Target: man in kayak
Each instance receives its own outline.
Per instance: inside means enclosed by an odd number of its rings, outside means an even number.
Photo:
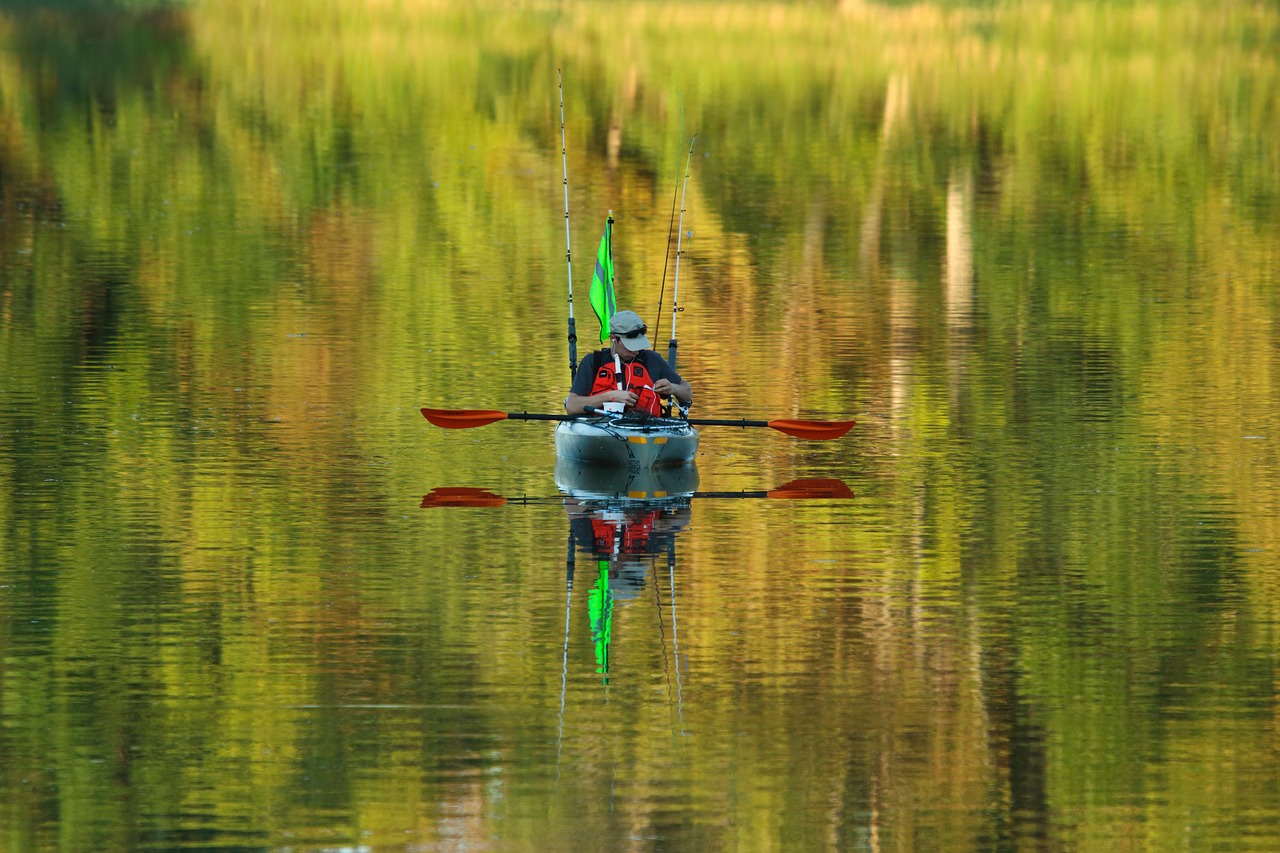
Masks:
[[[565,401],[566,412],[570,415],[584,415],[586,407],[658,415],[662,412],[660,398],[672,396],[685,408],[692,402],[692,389],[651,346],[644,321],[634,311],[622,310],[613,315],[609,320],[610,347],[589,354],[581,361],[571,390]]]

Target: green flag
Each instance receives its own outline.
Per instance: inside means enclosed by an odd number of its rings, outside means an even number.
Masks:
[[[598,251],[590,291],[590,302],[601,324],[600,340],[602,344],[609,341],[609,320],[617,310],[614,289],[614,273],[611,246],[611,231],[613,220],[611,216],[607,220]]]

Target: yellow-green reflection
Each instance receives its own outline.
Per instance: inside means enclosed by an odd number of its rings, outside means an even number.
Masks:
[[[890,849],[1274,847],[1280,833],[1275,656],[1280,499],[1277,406],[1277,11],[1254,3],[917,5],[835,4],[525,4],[218,2],[163,9],[38,10],[0,3],[0,616],[0,842],[12,850],[208,846],[394,848],[467,839],[481,846]],[[510,424],[448,434],[426,427],[417,405],[554,411],[565,392],[563,192],[555,79],[565,70],[568,158],[581,339],[595,331],[581,306],[603,214],[615,211],[620,298],[668,329],[657,307],[672,200],[689,134],[699,131],[685,216],[680,361],[704,415],[859,416],[857,432],[826,446],[744,431],[706,432],[700,468],[708,489],[766,489],[797,476],[842,476],[855,487],[855,502],[703,501],[680,539],[679,596],[685,680],[675,736],[653,611],[633,604],[613,611],[611,684],[601,691],[589,630],[570,634],[575,667],[560,716],[566,513],[553,504],[427,512],[416,501],[435,485],[483,485],[516,495],[552,492],[547,431]],[[585,583],[570,611],[589,615]]]

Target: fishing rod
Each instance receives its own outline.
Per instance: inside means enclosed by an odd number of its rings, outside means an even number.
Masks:
[[[664,265],[661,283],[659,301],[656,313],[654,334],[657,338],[660,328],[661,317],[665,296],[665,284],[671,248],[672,228],[675,222],[676,205],[680,186],[680,177],[678,171],[673,189],[673,194],[669,221],[666,247],[664,253]],[[677,155],[677,167],[678,165],[678,153]]]
[[[679,223],[677,231],[677,243],[675,269],[673,285],[673,300],[671,330],[667,360],[673,370],[676,370],[677,352],[677,335],[676,322],[678,313],[683,309],[679,306],[678,297],[678,289],[680,262],[682,253],[683,223],[683,216],[685,212],[685,198],[691,163],[692,152],[697,135],[696,131],[691,139],[686,162],[686,171],[681,192],[680,213]]]
[[[563,185],[564,189],[567,276],[568,280],[568,329],[567,333],[569,352],[569,365],[572,379],[576,378],[577,360],[577,340],[573,301],[573,280],[571,263],[569,193],[567,175],[567,148],[565,132],[565,118],[563,94],[563,81],[561,71],[558,67],[557,72],[559,89],[560,127],[562,142]]]

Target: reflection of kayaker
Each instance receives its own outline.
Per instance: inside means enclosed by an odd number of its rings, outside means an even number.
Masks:
[[[437,487],[423,497],[420,506],[494,508],[514,504],[562,503],[570,519],[570,531],[567,540],[564,637],[562,661],[559,729],[562,743],[569,664],[573,592],[577,554],[580,550],[594,558],[596,571],[587,594],[587,613],[596,671],[605,685],[609,684],[615,608],[619,603],[634,598],[644,589],[650,568],[654,571],[653,591],[659,607],[659,630],[665,632],[666,619],[662,617],[664,590],[669,613],[674,671],[674,704],[678,711],[682,707],[678,620],[675,539],[690,524],[692,499],[846,500],[855,497],[849,487],[837,478],[797,479],[768,490],[698,492],[699,471],[693,464],[662,469],[599,466],[558,458],[554,476],[560,497],[508,497],[477,487]],[[666,553],[666,574],[657,569],[657,558]],[[667,661],[666,636],[663,632],[663,661]]]
[[[604,512],[592,513],[589,519],[576,518],[571,520],[571,529],[575,529],[575,539],[583,546],[598,554],[612,554],[619,551],[625,554],[645,553],[655,523],[662,514],[662,510],[653,509],[627,516],[620,513]],[[587,521],[588,530],[582,531],[583,521]],[[591,537],[587,542],[583,532]]]
[[[567,582],[572,587],[576,550],[588,554],[595,560],[597,572],[587,597],[589,625],[598,675],[608,684],[615,605],[638,596],[659,556],[666,555],[669,569],[674,572],[676,535],[690,524],[689,498],[698,485],[696,468],[689,466],[664,472],[646,470],[630,472],[559,462],[556,467],[556,483],[565,494],[564,505],[570,521],[570,539],[568,547]]]
[[[579,550],[592,554],[598,559],[632,558],[631,563],[636,563],[635,558],[662,554],[678,532],[688,526],[690,515],[689,506],[659,507],[638,507],[632,510],[602,509],[580,504],[569,498],[565,505],[570,517],[570,531]]]
[[[630,507],[602,507],[567,497],[565,505],[570,517],[570,560],[567,568],[569,585],[573,579],[574,562],[572,553],[576,548],[595,557],[597,571],[593,586],[588,591],[588,613],[597,669],[604,682],[608,681],[615,604],[637,598],[644,588],[650,569],[656,567],[657,558],[665,554],[674,570],[675,536],[689,525],[690,512],[689,505],[652,506],[642,502]]]

